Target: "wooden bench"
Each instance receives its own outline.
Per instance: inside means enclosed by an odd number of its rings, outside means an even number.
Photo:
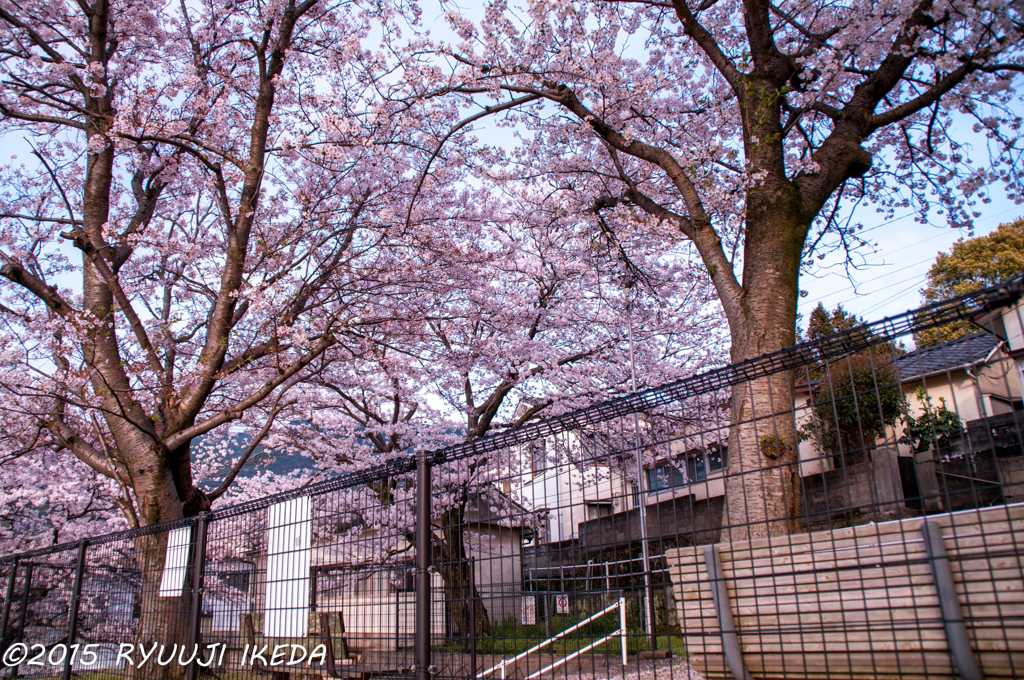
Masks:
[[[344,618],[341,612],[335,613],[338,618],[342,660],[351,662],[338,665],[334,652],[334,646],[330,623],[330,613],[321,612],[319,616],[320,624],[320,635],[327,651],[327,656],[325,665],[327,674],[330,678],[365,680],[375,676],[404,674],[411,672],[411,668],[404,667],[397,663],[373,663],[371,655],[367,654],[367,661],[363,661],[363,655],[351,658],[345,634]]]

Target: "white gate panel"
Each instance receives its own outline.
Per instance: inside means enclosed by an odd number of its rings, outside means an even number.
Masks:
[[[187,526],[175,529],[169,532],[164,567],[158,595],[162,597],[181,597],[188,566],[188,557],[192,526]]]
[[[269,637],[306,637],[308,632],[311,550],[311,505],[309,497],[301,497],[270,506],[268,510],[268,544],[266,606],[264,622],[264,636]]]

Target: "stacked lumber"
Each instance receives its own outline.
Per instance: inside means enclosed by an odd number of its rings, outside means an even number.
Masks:
[[[950,656],[937,590],[918,518],[718,545],[729,601],[747,669],[756,678],[959,678]],[[929,516],[927,520],[939,523],[974,656],[985,677],[1024,677],[1024,504]],[[723,655],[722,640],[704,555],[706,545],[666,551],[681,628],[692,665],[707,678],[732,678]]]

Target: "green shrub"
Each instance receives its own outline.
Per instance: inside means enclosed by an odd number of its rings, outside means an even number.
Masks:
[[[940,397],[938,408],[933,407],[931,398],[922,387],[917,387],[915,397],[922,409],[921,415],[915,418],[907,412],[902,417],[904,433],[899,442],[910,446],[914,453],[920,453],[932,448],[942,457],[949,454],[954,438],[959,438],[964,431],[958,414],[948,408],[945,399]]]

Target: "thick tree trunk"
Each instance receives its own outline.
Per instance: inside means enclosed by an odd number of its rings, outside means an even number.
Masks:
[[[166,661],[175,645],[179,654],[188,641],[191,607],[188,577],[180,594],[160,597],[160,588],[167,556],[169,531],[134,539],[136,561],[141,571],[140,618],[133,657],[136,666],[128,672],[132,678],[154,678],[177,680],[184,677],[186,667],[182,666],[177,655],[169,664],[161,665],[155,656],[151,657],[140,667],[143,648],[148,654],[155,646],[158,653],[162,650]],[[133,478],[141,525],[146,526],[182,519],[185,515],[171,472],[156,451],[149,450],[143,459],[152,461],[148,466],[140,465],[135,468]],[[183,659],[188,660],[191,650],[187,650]],[[192,540],[194,546],[196,537],[193,529]],[[194,555],[190,550],[189,566]]]
[[[802,487],[799,473],[798,442],[793,410],[793,379],[789,371],[735,386],[732,392],[731,425],[729,437],[723,541],[779,535],[802,530]],[[768,182],[750,193],[741,299],[725,305],[732,337],[731,360],[736,363],[794,345],[800,259],[808,222],[802,214],[802,203],[798,192],[784,180],[776,183]]]
[[[443,517],[444,524],[440,537],[435,535],[434,540],[432,561],[439,570],[444,583],[446,610],[462,636],[467,637],[467,631],[473,629],[474,638],[492,634],[492,627],[476,583],[470,588],[470,570],[473,566],[473,562],[469,560],[463,536],[463,512],[454,510]],[[472,604],[475,627],[470,625]]]
[[[163,533],[135,539],[136,560],[142,572],[140,619],[132,657],[136,666],[129,669],[129,678],[157,678],[163,680],[179,680],[185,676],[186,667],[180,664],[180,660],[188,660],[192,650],[187,651],[181,657],[181,651],[188,641],[191,602],[187,579],[181,593],[175,596],[160,597],[160,589],[166,559],[169,533]],[[160,661],[167,661],[174,650],[174,659],[162,666]]]
[[[799,472],[796,429],[792,411],[792,379],[788,372],[735,386],[732,393],[732,423],[729,436],[726,490],[722,541],[743,540],[771,535],[781,535],[801,530],[802,490]]]

